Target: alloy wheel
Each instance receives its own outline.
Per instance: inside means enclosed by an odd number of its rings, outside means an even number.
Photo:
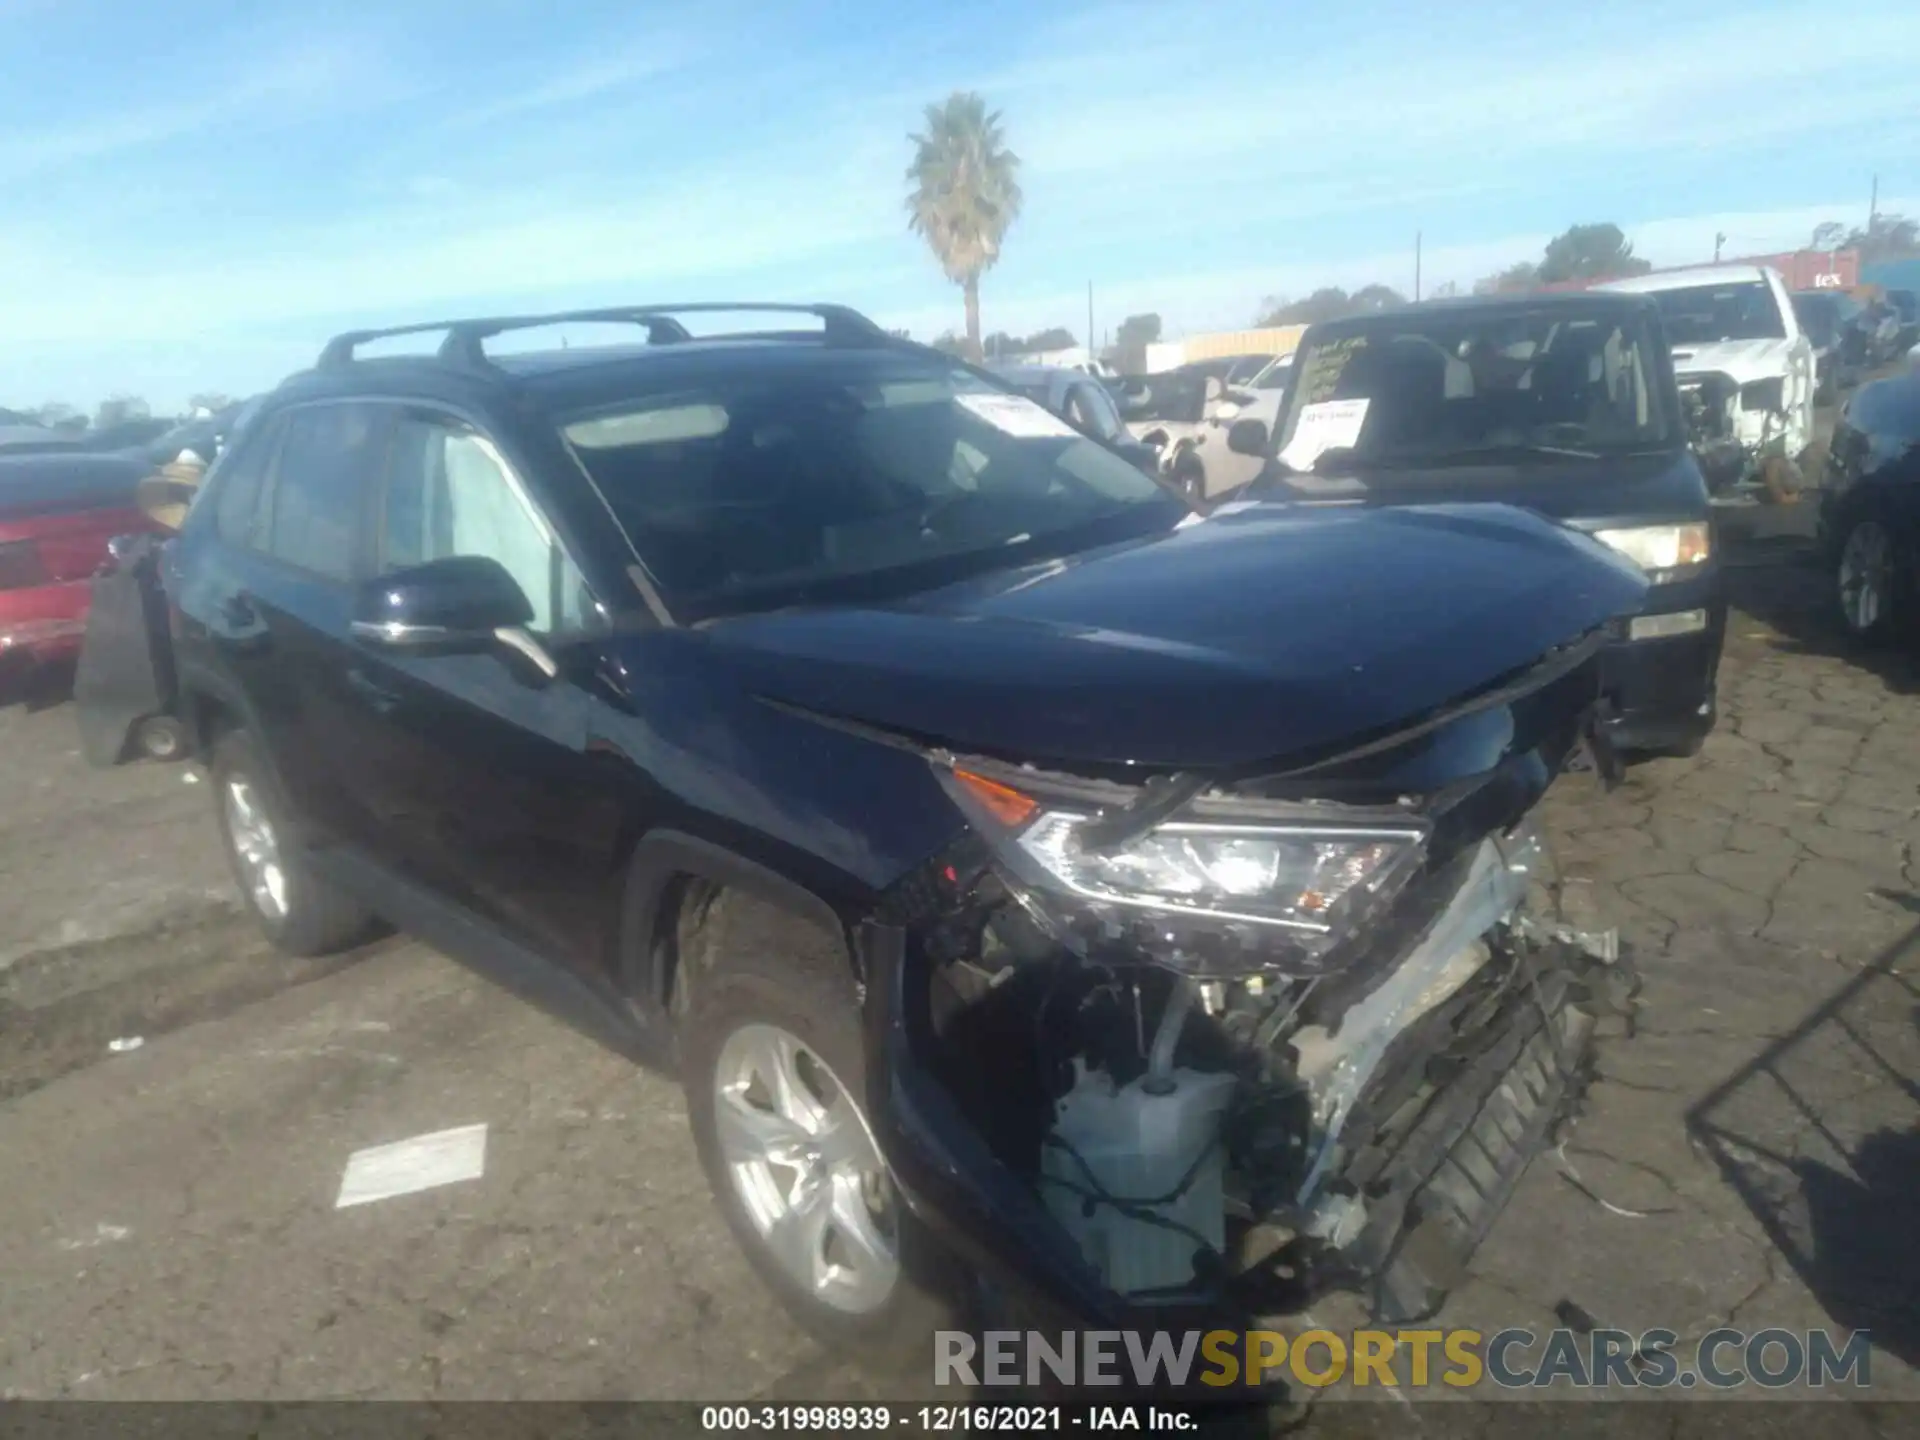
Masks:
[[[892,1295],[900,1274],[890,1180],[859,1106],[823,1060],[800,1039],[776,1025],[750,1022],[729,1034],[718,1057],[713,1080],[717,1139],[735,1194],[775,1264],[803,1291],[834,1310],[862,1316],[879,1310]]]
[[[247,778],[235,774],[227,780],[224,802],[229,836],[245,888],[254,907],[270,921],[281,921],[288,913],[286,874],[275,829],[261,798]]]
[[[1894,559],[1891,537],[1878,521],[1864,520],[1855,525],[1847,536],[1838,565],[1838,586],[1841,609],[1849,629],[1856,634],[1864,634],[1875,628],[1887,614],[1894,584]]]

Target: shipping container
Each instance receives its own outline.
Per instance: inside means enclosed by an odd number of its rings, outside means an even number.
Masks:
[[[1831,288],[1851,289],[1860,283],[1859,253],[1854,250],[1804,250],[1744,258],[1725,263],[1769,266],[1779,272],[1790,290],[1796,291]]]
[[[1125,373],[1158,373],[1198,361],[1257,355],[1291,355],[1307,327],[1303,324],[1194,335],[1181,340],[1159,342],[1146,346],[1138,356],[1122,355],[1119,367]]]
[[[1789,289],[1793,291],[1832,288],[1851,289],[1860,283],[1859,254],[1853,250],[1826,251],[1800,250],[1766,255],[1730,258],[1693,265],[1659,267],[1655,272],[1712,268],[1716,266],[1763,266],[1777,270]],[[1550,283],[1537,287],[1549,291],[1578,290],[1606,282],[1597,279]]]

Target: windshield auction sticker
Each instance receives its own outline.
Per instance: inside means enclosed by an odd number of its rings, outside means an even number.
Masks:
[[[1351,446],[1357,441],[1371,402],[1365,398],[1310,403],[1301,408],[1292,436],[1278,457],[1296,471],[1309,471],[1319,456],[1329,449]]]
[[[1024,396],[990,392],[956,394],[956,402],[982,420],[1005,433],[1018,438],[1075,438],[1078,432],[1036,402]]]

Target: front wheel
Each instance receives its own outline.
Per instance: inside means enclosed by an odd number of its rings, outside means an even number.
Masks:
[[[722,894],[706,916],[701,974],[685,978],[692,995],[681,1039],[682,1077],[695,1146],[717,1202],[753,1268],[799,1323],[825,1345],[866,1350],[920,1345],[951,1314],[949,1265],[901,1203],[864,1111],[866,1070],[859,1001],[841,941],[776,909],[740,895]]]
[[[294,821],[274,792],[272,781],[250,736],[231,730],[214,744],[209,767],[222,839],[242,898],[270,942],[284,953],[301,957],[321,955],[344,949],[369,937],[378,922],[370,910],[314,872]]]
[[[1849,633],[1865,641],[1886,638],[1905,623],[1907,598],[1912,588],[1912,577],[1906,573],[1892,533],[1880,519],[1868,516],[1855,519],[1841,534],[1835,576],[1839,613]]]

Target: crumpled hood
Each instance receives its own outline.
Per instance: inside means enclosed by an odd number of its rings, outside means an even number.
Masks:
[[[1695,345],[1675,345],[1671,351],[1675,373],[1682,378],[1690,374],[1713,372],[1725,373],[1738,384],[1785,375],[1789,371],[1790,343],[1787,339],[1762,339],[1758,340],[1726,341]]]
[[[974,752],[1039,763],[1195,768],[1234,767],[1339,748],[1473,693],[1612,618],[1637,611],[1646,587],[1641,573],[1603,547],[1537,516],[1503,506],[1447,506],[1339,511],[1273,504],[1251,506],[1146,539],[995,575],[881,606],[798,610],[720,622],[705,633],[742,684],[763,697]]]

